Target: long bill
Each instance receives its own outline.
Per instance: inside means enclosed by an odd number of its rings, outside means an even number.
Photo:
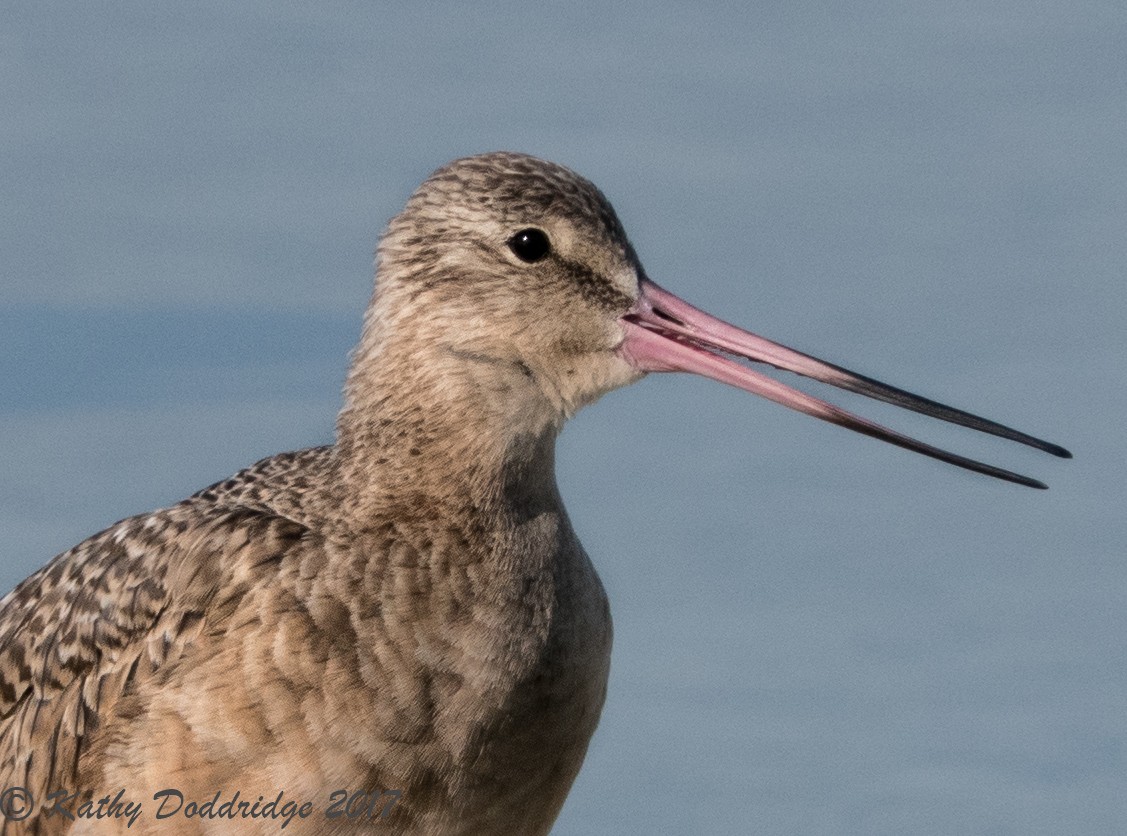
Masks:
[[[762,363],[949,422],[1022,443],[1059,457],[1070,458],[1071,454],[1063,448],[989,420],[901,390],[786,347],[719,320],[669,293],[648,279],[642,279],[640,296],[632,310],[623,319],[627,334],[619,352],[638,369],[645,371],[681,371],[699,374],[767,398],[792,409],[966,469],[1033,488],[1048,488],[1043,482],[928,445],[853,414],[820,399],[797,390],[733,360],[727,354]]]

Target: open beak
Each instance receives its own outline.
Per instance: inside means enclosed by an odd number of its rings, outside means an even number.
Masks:
[[[1043,482],[921,443],[792,388],[723,355],[733,355],[778,368],[930,416],[1031,446],[1056,456],[1072,458],[1068,450],[997,423],[901,390],[785,347],[724,322],[692,306],[647,279],[640,280],[641,294],[632,310],[622,318],[627,335],[618,352],[629,362],[641,371],[683,371],[699,374],[762,396],[793,409],[928,456],[993,477],[1039,489],[1048,488]]]

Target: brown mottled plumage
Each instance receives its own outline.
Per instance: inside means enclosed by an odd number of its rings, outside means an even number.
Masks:
[[[64,833],[71,822],[42,812],[51,789],[85,790],[93,800],[118,791],[146,806],[130,833],[277,833],[277,820],[157,818],[153,793],[173,787],[197,803],[262,797],[314,802],[313,816],[289,822],[288,833],[537,834],[548,832],[578,771],[605,697],[611,638],[610,615],[601,583],[567,520],[554,479],[554,441],[564,421],[582,406],[649,371],[691,371],[743,388],[818,417],[977,472],[1036,488],[1043,483],[916,442],[779,383],[729,359],[733,353],[1066,457],[1063,448],[816,360],[721,322],[648,281],[610,205],[591,183],[561,167],[519,154],[495,153],[457,161],[431,175],[392,221],[379,247],[376,289],[353,362],[335,445],[271,457],[169,509],[123,521],[53,560],[0,601],[0,787],[25,787],[35,800],[26,821],[5,821],[4,833]],[[333,790],[402,793],[389,818],[326,819]],[[120,818],[76,821],[73,833],[120,832]]]
[[[432,175],[392,222],[379,247],[377,286],[351,370],[336,445],[274,456],[166,510],[122,521],[58,557],[0,601],[0,787],[25,786],[39,803],[56,787],[115,793],[148,803],[129,832],[260,832],[262,821],[154,820],[153,792],[171,786],[202,802],[217,792],[316,800],[316,814],[288,825],[289,833],[360,832],[364,823],[324,819],[330,790],[402,790],[388,818],[370,822],[372,830],[401,833],[545,833],[551,826],[579,767],[604,699],[611,641],[610,615],[603,589],[563,510],[554,480],[554,439],[565,418],[585,403],[640,374],[611,352],[621,338],[614,323],[636,296],[638,264],[611,207],[594,186],[563,168],[512,153],[457,161]],[[525,265],[505,244],[515,231],[532,225],[549,232],[557,261]],[[65,833],[69,822],[57,815],[7,823],[6,832]],[[80,821],[73,832],[118,832],[122,820]]]

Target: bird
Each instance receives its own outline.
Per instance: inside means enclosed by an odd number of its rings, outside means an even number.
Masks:
[[[549,832],[578,773],[606,697],[613,625],[605,591],[567,516],[555,479],[554,442],[567,419],[602,395],[654,372],[690,372],[716,379],[833,423],[982,474],[1039,489],[1037,480],[926,445],[791,388],[748,364],[758,362],[1066,457],[1061,447],[789,349],[706,314],[650,280],[608,199],[594,184],[566,167],[516,152],[494,152],[457,159],[432,173],[389,223],[377,246],[375,287],[350,364],[333,444],[268,457],[168,508],[122,520],[53,559],[0,600],[0,784],[3,833],[257,833],[277,830],[283,809],[289,833],[540,834]]]

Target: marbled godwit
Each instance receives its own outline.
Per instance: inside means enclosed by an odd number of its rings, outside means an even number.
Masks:
[[[742,356],[1064,456],[1065,450],[994,423],[914,396],[774,344],[704,314],[648,280],[611,206],[592,184],[561,167],[521,155],[497,153],[457,161],[431,175],[392,222],[379,247],[376,289],[352,365],[335,445],[270,457],[168,509],[122,521],[60,556],[16,588],[0,604],[0,787],[23,787],[29,796],[0,799],[19,832],[65,832],[71,820],[45,814],[51,790],[85,791],[94,802],[117,791],[143,807],[131,832],[275,832],[277,820],[180,813],[158,821],[154,793],[173,787],[190,803],[257,798],[311,801],[311,817],[294,817],[288,832],[354,832],[365,825],[407,834],[542,834],[550,828],[578,770],[603,704],[611,642],[610,616],[603,589],[564,512],[554,479],[554,441],[564,421],[580,407],[652,370],[701,373],[838,424],[972,470],[1033,487],[1040,482],[920,444],[792,389],[731,359]],[[331,793],[400,794],[388,818],[325,818]],[[123,819],[78,817],[73,832],[118,832]]]

